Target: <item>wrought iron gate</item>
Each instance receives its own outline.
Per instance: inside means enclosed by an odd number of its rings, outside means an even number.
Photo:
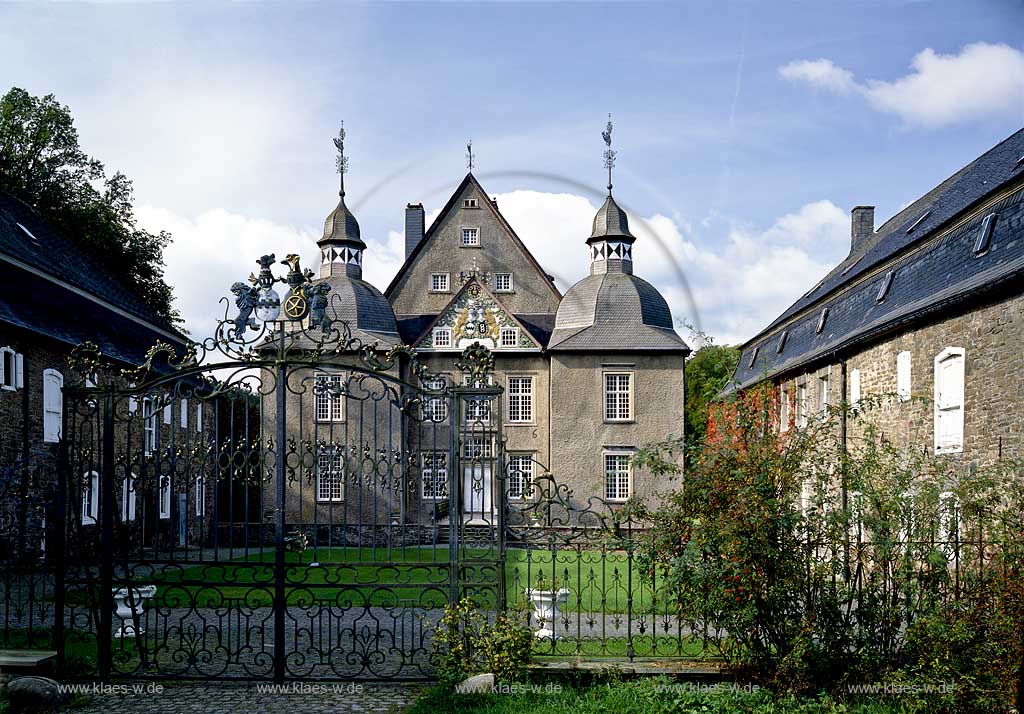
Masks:
[[[383,349],[355,338],[347,324],[331,321],[328,301],[318,302],[307,281],[289,280],[291,294],[312,299],[286,321],[269,310],[259,330],[249,318],[254,306],[239,299],[240,316],[220,321],[215,335],[180,354],[168,345],[157,345],[139,369],[119,370],[92,346],[81,346],[73,358],[78,382],[66,389],[59,488],[64,504],[56,528],[64,538],[63,566],[57,575],[55,635],[65,676],[285,679],[417,679],[431,676],[430,634],[445,605],[467,593],[494,608],[503,606],[501,392],[486,379],[494,358],[478,345],[466,349],[457,365],[467,376],[464,386],[430,373],[409,347]]]

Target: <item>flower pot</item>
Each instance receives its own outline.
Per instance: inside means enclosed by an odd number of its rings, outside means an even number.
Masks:
[[[148,585],[131,589],[131,597],[129,598],[129,588],[113,589],[113,595],[116,606],[116,614],[121,622],[119,629],[114,633],[113,638],[133,638],[146,632],[140,627],[136,630],[135,619],[142,616],[144,601],[154,597],[157,590],[156,585]]]
[[[560,608],[566,604],[570,590],[564,588],[556,590],[546,590],[529,588],[524,592],[534,608],[534,613],[538,627],[535,634],[539,638],[555,639],[554,630],[554,624],[560,616]]]

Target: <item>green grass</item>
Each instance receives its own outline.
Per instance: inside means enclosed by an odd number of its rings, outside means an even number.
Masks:
[[[429,608],[445,606],[448,586],[448,548],[423,546],[389,550],[385,548],[321,548],[300,553],[286,553],[288,568],[286,596],[289,605],[308,605],[313,600],[359,606],[383,606],[409,604]],[[566,610],[571,612],[627,613],[632,590],[632,613],[664,614],[673,612],[672,603],[654,597],[654,589],[661,584],[642,574],[635,562],[631,568],[623,552],[557,550],[553,568],[551,550],[508,549],[505,566],[506,597],[510,607],[526,604],[525,588],[551,589],[552,584],[570,589]],[[272,551],[252,555],[246,562],[227,561],[217,565],[190,566],[180,570],[168,570],[158,578],[157,604],[169,607],[189,607],[193,601],[199,607],[218,607],[229,601],[255,607],[271,606],[273,591]],[[497,577],[483,568],[475,570],[474,583],[482,586],[482,607],[493,607]],[[494,557],[492,552],[468,549],[463,557],[485,561]],[[316,567],[307,567],[314,561],[322,564]]]
[[[406,714],[609,714],[687,714],[699,712],[703,714],[923,714],[929,710],[922,703],[906,699],[891,701],[838,702],[828,697],[811,697],[793,698],[777,696],[763,690],[756,692],[687,692],[682,689],[686,685],[663,678],[628,680],[612,680],[581,686],[566,685],[554,680],[549,684],[536,684],[540,691],[480,694],[456,694],[439,687],[429,690]],[[666,689],[666,685],[674,685],[674,689]]]

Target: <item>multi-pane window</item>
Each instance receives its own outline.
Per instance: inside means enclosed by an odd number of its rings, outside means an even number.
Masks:
[[[434,348],[448,348],[452,347],[452,333],[451,328],[443,327],[441,328],[435,328],[433,331],[433,344]]]
[[[513,280],[512,273],[495,273],[494,278],[494,290],[497,292],[511,292],[513,289]]]
[[[448,458],[447,452],[434,451],[423,453],[422,458],[421,481],[421,494],[423,499],[430,500],[441,500],[447,498],[448,474],[447,462]]]
[[[154,399],[148,397],[143,399],[143,440],[145,455],[153,454],[157,447],[158,421],[158,410]]]
[[[533,398],[533,376],[528,376],[508,377],[508,419],[510,423],[530,423],[534,421]]]
[[[503,348],[514,348],[518,346],[518,328],[514,327],[501,327],[500,334],[499,345]]]
[[[15,390],[23,387],[23,356],[15,352],[12,348],[5,346],[0,349],[0,388],[7,390]]]
[[[611,501],[625,501],[631,496],[631,470],[629,453],[606,453],[604,457],[605,463],[605,499]]]
[[[632,372],[606,372],[604,376],[605,398],[605,421],[628,421],[632,419]]]
[[[808,419],[808,402],[807,385],[805,380],[797,383],[796,402],[796,425],[799,427],[806,427]]]
[[[482,396],[466,395],[463,402],[466,423],[489,424],[491,420],[491,406],[494,396]],[[465,386],[471,386],[476,388],[480,388],[493,384],[492,380],[489,375],[486,382],[472,382],[470,378],[469,374],[465,374],[463,380]]]
[[[911,353],[908,351],[902,351],[897,356],[897,393],[899,401],[904,402],[909,400],[911,396]]]
[[[315,391],[315,402],[316,422],[339,422],[344,420],[344,398],[343,393],[344,383],[342,375],[317,374],[316,378]]]
[[[330,448],[321,451],[318,456],[317,467],[317,501],[322,502],[338,502],[343,500],[344,494],[344,454],[342,450],[337,448]]]
[[[450,273],[432,273],[431,276],[430,290],[433,292],[450,292]]]
[[[43,372],[43,400],[44,442],[58,442],[62,431],[62,416],[63,406],[62,397],[63,377],[61,373],[52,369],[48,369]]]
[[[98,516],[99,492],[99,474],[95,471],[91,471],[84,475],[82,487],[82,505],[81,522],[86,525],[96,523]]]
[[[534,462],[532,454],[514,454],[509,456],[508,465],[508,498],[530,498],[533,493]]]
[[[964,446],[965,354],[963,348],[946,348],[935,358],[934,417],[934,440],[936,453],[962,452]]]
[[[159,490],[159,517],[162,519],[169,519],[171,516],[171,506],[172,484],[170,476],[166,475],[161,475],[159,481],[160,485]]]
[[[463,442],[463,458],[473,460],[485,460],[492,459],[494,455],[494,444],[491,436],[483,435],[466,435]]]
[[[462,228],[462,246],[480,246],[479,228]]]
[[[431,422],[443,422],[447,420],[448,414],[447,400],[445,396],[430,396],[426,398],[424,406],[424,420]],[[435,390],[443,390],[445,387],[445,380],[442,376],[437,378],[425,381],[423,385],[426,389]]]

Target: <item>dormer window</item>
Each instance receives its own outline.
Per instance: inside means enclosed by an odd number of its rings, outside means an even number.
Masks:
[[[38,240],[30,230],[20,223],[16,223],[16,225],[33,243],[38,243]]]
[[[973,251],[975,255],[980,255],[988,250],[993,232],[996,224],[997,214],[993,213],[988,215],[983,219],[974,247]]]
[[[824,328],[830,311],[828,307],[822,309],[817,326],[816,330],[816,334],[821,334]]]
[[[930,210],[925,212],[914,221],[906,231],[907,234],[909,234],[915,230],[930,214]]]
[[[479,228],[473,228],[463,227],[461,235],[461,245],[464,247],[479,247],[480,243]]]
[[[777,354],[781,354],[785,347],[786,341],[788,337],[788,331],[784,330],[781,334],[777,348]]]
[[[889,270],[879,287],[876,297],[876,302],[881,303],[885,300],[894,279],[894,270]]]
[[[466,198],[464,200],[463,207],[469,209],[474,209],[479,207],[477,198]]]

